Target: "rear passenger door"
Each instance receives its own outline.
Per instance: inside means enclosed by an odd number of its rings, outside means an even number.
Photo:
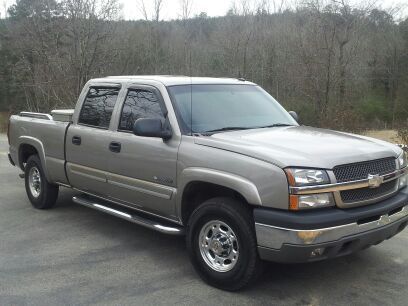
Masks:
[[[159,118],[168,125],[167,111],[163,99],[159,90],[151,86],[133,86],[127,90],[126,97],[123,104],[119,110],[117,129],[112,138],[113,142],[120,144],[120,152],[112,153],[113,162],[109,163],[109,169],[108,178],[110,194],[113,199],[137,207],[141,207],[145,210],[163,216],[171,217],[174,213],[174,197],[176,189],[176,167],[179,139],[175,137],[165,141],[161,138],[145,137],[133,135],[133,125],[138,118]]]
[[[106,172],[108,169],[108,160],[111,156],[109,146],[112,133],[109,129],[113,110],[118,99],[120,89],[119,85],[103,86],[104,87],[93,86],[89,88],[81,108],[78,119],[68,129],[66,140],[66,145],[67,175],[71,185],[83,191],[99,196],[108,197]]]

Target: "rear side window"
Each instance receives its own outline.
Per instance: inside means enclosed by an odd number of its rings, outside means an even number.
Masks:
[[[143,89],[133,89],[128,91],[122,110],[121,115],[119,126],[119,130],[126,131],[132,131],[135,121],[140,118],[159,118],[164,119],[163,113],[158,96],[152,91],[147,90]]]
[[[119,88],[90,88],[83,105],[80,114],[78,123],[96,127],[104,128],[108,128],[112,114],[119,92]]]

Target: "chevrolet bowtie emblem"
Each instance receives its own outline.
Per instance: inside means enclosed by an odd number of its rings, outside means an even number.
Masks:
[[[368,177],[368,187],[371,188],[378,188],[383,182],[384,178],[378,174],[374,175],[369,174]]]

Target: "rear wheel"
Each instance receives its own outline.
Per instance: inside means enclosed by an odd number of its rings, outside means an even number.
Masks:
[[[29,157],[25,166],[25,186],[27,195],[31,203],[35,208],[40,209],[47,209],[51,208],[55,205],[58,195],[59,190],[58,185],[50,184],[47,180],[44,174],[40,159],[37,155],[33,155]]]
[[[211,285],[224,290],[234,291],[240,289],[254,281],[259,274],[261,267],[261,263],[257,253],[257,245],[252,215],[250,209],[244,204],[230,198],[220,198],[211,199],[206,201],[195,210],[191,216],[187,226],[187,246],[193,266],[202,279]]]

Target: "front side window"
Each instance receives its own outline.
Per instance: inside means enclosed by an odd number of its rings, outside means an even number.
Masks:
[[[119,126],[119,130],[128,131],[132,131],[135,121],[140,118],[157,118],[164,119],[163,112],[157,95],[153,91],[142,89],[133,89],[128,92],[122,109],[120,121]]]
[[[78,123],[96,127],[104,128],[108,128],[112,114],[119,92],[119,88],[98,88],[90,88],[83,105],[80,113]]]

